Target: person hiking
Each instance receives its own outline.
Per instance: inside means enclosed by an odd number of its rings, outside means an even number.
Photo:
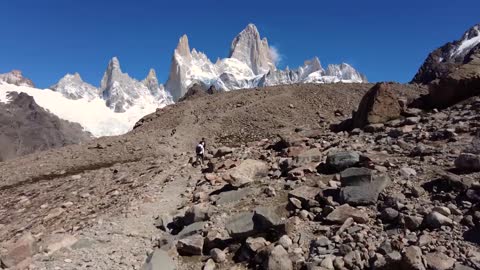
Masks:
[[[203,165],[205,149],[205,143],[203,139],[202,140],[202,141],[197,144],[196,149],[196,164],[200,164]]]

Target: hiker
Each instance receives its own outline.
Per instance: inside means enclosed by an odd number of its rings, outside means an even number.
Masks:
[[[196,149],[196,164],[197,164],[201,163],[199,164],[203,165],[204,156],[205,150],[205,142],[203,138],[202,137],[202,141],[197,144]]]

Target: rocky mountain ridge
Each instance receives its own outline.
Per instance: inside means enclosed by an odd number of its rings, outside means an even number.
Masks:
[[[0,101],[0,162],[24,155],[53,148],[58,148],[67,145],[85,142],[91,139],[91,134],[85,132],[79,124],[70,122],[60,119],[36,104],[33,98],[24,93],[11,93],[7,96],[8,100],[5,104]]]
[[[460,39],[446,44],[430,53],[412,80],[412,83],[419,83],[428,84],[435,80],[444,78],[447,76],[457,68],[465,63],[468,59],[469,54],[480,47],[480,24],[477,24],[466,31]]]
[[[276,68],[271,49],[266,38],[262,39],[258,30],[254,24],[250,24],[233,39],[228,58],[219,59],[213,64],[205,54],[194,49],[190,49],[189,41],[186,35],[181,37],[172,57],[169,77],[165,87],[172,95],[175,101],[179,100],[187,92],[188,88],[196,83],[208,88],[213,85],[217,91],[222,91],[287,84],[302,83],[332,83],[341,82],[350,83],[354,82],[358,83],[367,82],[366,77],[347,64],[335,65],[328,65],[327,71],[323,69],[318,58],[305,62],[304,66],[294,70],[280,70]]]

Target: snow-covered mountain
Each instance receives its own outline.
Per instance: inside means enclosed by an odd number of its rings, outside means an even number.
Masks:
[[[20,86],[25,86],[34,87],[33,83],[30,79],[26,78],[23,76],[21,71],[19,70],[12,70],[11,72],[0,74],[0,82],[3,82]]]
[[[100,89],[83,81],[78,73],[65,75],[59,82],[47,89],[40,89],[34,88],[30,80],[19,76],[20,72],[15,72],[12,80],[10,75],[4,80],[0,80],[0,102],[8,102],[8,93],[25,93],[32,97],[38,105],[60,118],[66,120],[80,124],[86,130],[96,137],[122,134],[131,130],[136,122],[144,116],[160,108],[172,103],[172,98],[158,82],[155,71],[151,69],[144,81],[137,81],[121,71],[119,60],[115,56],[109,63],[102,80]]]
[[[233,39],[228,58],[220,59],[214,64],[205,54],[194,49],[190,49],[187,35],[181,37],[172,57],[170,72],[166,87],[176,101],[186,93],[189,87],[196,83],[203,85],[207,88],[213,85],[217,90],[225,91],[262,86],[269,86],[282,84],[305,83],[330,83],[343,82],[348,83],[359,82],[367,82],[366,77],[347,64],[329,65],[325,71],[317,58],[305,62],[304,66],[294,70],[280,70],[276,68],[274,58],[266,38],[261,37],[255,25],[250,24]]]
[[[62,94],[67,98],[76,100],[77,99],[86,98],[87,100],[91,100],[100,97],[100,93],[98,89],[92,85],[85,82],[81,78],[80,74],[76,73],[74,74],[67,74],[61,79],[60,79],[58,83],[49,88],[53,90]]]
[[[459,40],[447,43],[429,54],[427,58],[411,82],[418,83],[429,83],[437,79],[443,78],[449,74],[452,71],[456,69],[465,62],[471,52],[480,47],[480,23],[467,30]]]
[[[102,79],[100,89],[101,94],[107,105],[116,112],[124,112],[134,106],[149,106],[151,105],[160,107],[171,103],[169,95],[165,92],[163,86],[158,85],[158,80],[154,71],[150,71],[146,79],[142,82],[136,80],[132,78],[126,73],[122,72],[118,58],[114,57],[110,61]]]
[[[33,97],[37,104],[62,119],[78,123],[87,131],[95,136],[118,135],[129,131],[140,118],[160,108],[180,99],[192,85],[197,84],[203,88],[215,91],[225,91],[283,84],[306,83],[366,82],[366,77],[347,64],[329,65],[325,70],[317,57],[307,61],[300,68],[280,70],[276,68],[276,59],[274,51],[269,47],[267,39],[261,37],[255,25],[250,24],[234,38],[231,44],[229,56],[213,63],[204,53],[191,49],[186,35],[181,37],[172,57],[169,76],[165,86],[159,83],[156,73],[152,68],[144,80],[137,80],[122,71],[118,58],[114,57],[110,60],[98,87],[83,81],[79,73],[67,74],[49,89],[40,90],[35,88],[31,80],[23,77],[19,70],[0,75],[0,100],[6,101],[10,92],[25,93]]]

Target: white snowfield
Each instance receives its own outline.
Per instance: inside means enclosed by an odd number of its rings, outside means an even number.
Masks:
[[[90,98],[70,99],[64,97],[61,93],[53,91],[49,89],[40,89],[23,86],[17,86],[0,82],[0,102],[4,103],[8,102],[7,94],[10,92],[22,92],[32,96],[37,104],[62,119],[78,123],[87,131],[96,137],[119,135],[126,133],[131,130],[136,122],[144,116],[153,112],[158,108],[158,104],[145,102],[145,103],[140,102],[122,113],[117,113],[107,107],[104,100],[100,98],[88,99]]]

